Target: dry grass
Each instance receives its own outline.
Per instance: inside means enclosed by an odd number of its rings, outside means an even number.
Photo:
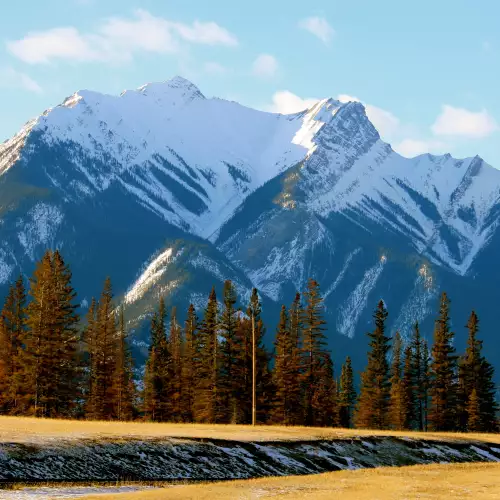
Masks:
[[[318,475],[260,479],[229,482],[181,486],[172,486],[168,488],[123,494],[105,494],[85,497],[86,500],[186,500],[191,499],[202,500],[215,499],[219,500],[281,498],[296,500],[307,498],[322,500],[338,499],[345,500],[399,500],[403,499],[448,500],[456,499],[495,500],[500,499],[500,464],[453,464],[451,465],[439,465],[384,468],[334,472]]]
[[[102,422],[41,419],[18,417],[0,417],[0,442],[20,442],[24,443],[45,441],[81,439],[86,438],[96,439],[100,438],[119,439],[130,437],[134,438],[193,438],[220,439],[238,441],[283,441],[340,439],[358,436],[383,436],[410,437],[418,439],[478,441],[500,443],[500,435],[496,434],[427,433],[346,429],[269,426],[221,425],[140,423]]]

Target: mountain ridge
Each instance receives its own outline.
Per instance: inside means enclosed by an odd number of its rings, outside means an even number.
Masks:
[[[183,307],[195,298],[199,307],[212,282],[220,285],[225,278],[237,280],[242,298],[253,285],[263,293],[269,311],[292,298],[295,290],[303,290],[308,277],[315,277],[323,286],[327,314],[334,331],[331,342],[357,338],[357,332],[369,327],[372,304],[381,297],[395,309],[392,327],[406,334],[413,321],[430,321],[439,289],[461,286],[466,296],[480,284],[491,295],[497,268],[491,260],[500,241],[500,173],[477,156],[464,159],[430,155],[404,158],[383,141],[359,102],[342,103],[329,97],[298,113],[284,115],[254,110],[230,101],[205,97],[194,84],[178,76],[166,82],[147,84],[134,91],[125,91],[118,97],[82,90],[30,121],[14,137],[0,146],[0,293],[19,271],[29,276],[34,262],[47,247],[60,247],[74,269],[75,282],[87,304],[107,273],[113,277],[119,299],[129,307],[131,324],[137,325],[148,315],[159,293],[166,293]],[[460,308],[468,307],[464,297],[459,297]],[[485,310],[488,325],[495,315]],[[137,337],[145,337],[138,325]],[[491,303],[484,299],[484,310]]]

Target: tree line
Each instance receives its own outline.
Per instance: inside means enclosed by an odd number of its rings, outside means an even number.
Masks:
[[[258,291],[253,288],[246,308],[237,308],[238,298],[232,281],[225,281],[220,301],[213,287],[200,318],[191,303],[181,324],[175,306],[168,313],[162,296],[150,322],[150,343],[144,371],[134,366],[123,308],[114,304],[111,280],[106,278],[100,298],[91,301],[85,319],[78,318],[75,292],[71,284],[71,271],[58,251],[47,251],[35,269],[27,292],[22,277],[11,285],[0,315],[0,414],[57,418],[82,418],[100,420],[148,420],[158,422],[191,422],[355,427],[377,429],[494,432],[498,431],[496,392],[493,367],[485,358],[479,338],[479,319],[473,310],[467,324],[468,336],[466,352],[461,355],[456,354],[450,316],[450,301],[445,292],[441,295],[432,346],[428,346],[416,322],[410,339],[404,339],[397,332],[392,339],[385,331],[388,313],[383,301],[379,302],[373,316],[373,330],[368,333],[369,347],[366,367],[360,378],[359,394],[356,389],[351,359],[347,357],[336,377],[331,355],[326,344],[326,324],[319,284],[311,278],[304,292],[296,294],[291,304],[282,306],[276,328],[272,350],[268,350],[263,342],[266,329],[261,316],[262,309]]]

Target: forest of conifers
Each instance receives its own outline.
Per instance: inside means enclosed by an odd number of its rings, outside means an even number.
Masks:
[[[200,318],[192,304],[182,325],[175,307],[168,313],[161,297],[150,322],[150,344],[145,369],[134,368],[123,310],[114,304],[111,281],[106,280],[99,300],[92,300],[85,318],[79,318],[75,292],[71,283],[71,271],[58,251],[48,251],[36,266],[27,291],[22,277],[12,284],[0,316],[0,414],[109,420],[146,420],[162,422],[252,423],[253,371],[255,361],[255,382],[256,422],[262,424],[354,427],[378,429],[494,432],[498,430],[496,394],[492,366],[482,354],[482,341],[478,339],[479,321],[473,310],[467,324],[468,336],[466,352],[459,356],[454,349],[454,334],[450,328],[450,302],[445,292],[441,294],[432,345],[428,346],[415,323],[411,338],[403,340],[397,332],[392,339],[386,333],[387,310],[382,300],[375,309],[373,330],[369,334],[368,360],[357,391],[350,359],[346,359],[337,378],[326,342],[322,300],[318,283],[310,278],[305,291],[297,294],[289,307],[283,305],[275,325],[266,327],[276,333],[272,352],[266,348],[263,339],[265,331],[258,292],[253,290],[245,310],[237,309],[235,286],[226,280],[220,300],[212,288]]]

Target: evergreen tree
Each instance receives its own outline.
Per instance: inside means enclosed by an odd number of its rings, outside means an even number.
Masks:
[[[338,393],[339,417],[339,425],[344,428],[352,428],[352,420],[353,412],[357,397],[354,385],[353,372],[351,364],[351,359],[348,355],[345,362],[342,366],[339,384]]]
[[[182,330],[177,321],[177,313],[175,305],[171,310],[170,331],[170,348],[172,363],[172,369],[170,385],[170,391],[169,398],[171,407],[170,416],[170,421],[177,422],[182,422],[182,401],[183,397],[182,390]]]
[[[496,389],[493,380],[494,371],[492,367],[482,354],[482,341],[478,340],[477,335],[479,328],[479,319],[473,310],[467,323],[468,335],[467,346],[465,355],[461,357],[459,364],[459,396],[460,426],[462,430],[468,429],[470,419],[468,414],[469,400],[474,390],[476,391],[475,397],[479,406],[478,421],[473,423],[475,430],[479,430],[487,432],[496,430],[496,418],[497,406],[495,397]]]
[[[78,341],[76,326],[78,319],[73,302],[76,295],[71,285],[71,273],[58,252],[48,251],[37,265],[31,283],[30,292],[31,300],[27,308],[25,348],[23,355],[24,403],[34,415],[47,417],[70,416],[74,408],[75,399],[76,377],[78,363],[76,350]]]
[[[416,428],[418,429],[418,395],[415,389],[416,373],[414,369],[415,357],[411,344],[404,349],[404,363],[402,380],[403,392],[403,405],[404,423],[403,428],[412,430]]]
[[[134,415],[135,385],[133,379],[133,362],[130,349],[128,343],[128,335],[125,326],[124,313],[123,306],[120,307],[117,342],[116,365],[115,369],[113,394],[115,399],[115,406],[114,413],[118,420],[132,420]]]
[[[429,402],[430,382],[431,378],[430,367],[431,360],[428,346],[427,342],[424,338],[422,341],[422,365],[423,381],[422,385],[423,401],[423,430],[427,431],[429,427]]]
[[[368,333],[370,350],[368,353],[368,362],[366,370],[362,375],[361,388],[356,415],[356,426],[363,428],[386,429],[388,426],[388,412],[390,400],[390,382],[389,365],[387,359],[387,354],[390,348],[389,344],[390,338],[385,335],[385,324],[388,314],[383,301],[380,301],[374,314],[375,328],[373,332]]]
[[[219,322],[220,334],[222,341],[220,347],[220,386],[221,408],[221,416],[222,422],[228,423],[237,421],[238,417],[238,399],[237,395],[240,387],[236,384],[237,380],[235,377],[237,370],[236,348],[238,319],[235,305],[237,301],[236,291],[234,285],[229,279],[224,282],[223,299],[224,306],[221,313]]]
[[[91,387],[87,417],[96,420],[107,420],[115,417],[115,406],[114,381],[117,357],[117,337],[116,320],[114,311],[112,285],[109,276],[105,281],[96,312],[94,325],[93,340]]]
[[[192,422],[194,418],[195,386],[195,375],[196,351],[198,324],[198,320],[195,309],[193,304],[190,304],[188,311],[184,329],[185,335],[182,356],[182,420],[185,422]]]
[[[326,342],[324,332],[326,323],[322,317],[323,299],[320,294],[319,285],[315,280],[310,279],[306,291],[303,295],[305,303],[301,318],[303,327],[303,339],[301,357],[304,403],[305,425],[315,425],[317,419],[316,416],[318,409],[313,403],[315,399],[315,393],[322,390],[321,385],[321,378],[319,372],[328,362],[325,347]]]
[[[315,390],[313,394],[312,405],[314,418],[313,425],[320,427],[330,427],[339,425],[339,411],[337,393],[337,389],[334,377],[334,373],[333,362],[328,352],[324,354],[315,370],[315,377],[317,381]]]
[[[292,392],[299,377],[298,367],[294,362],[293,356],[296,345],[295,341],[292,337],[290,330],[290,324],[286,307],[283,305],[281,309],[280,320],[276,331],[275,350],[274,382],[276,388],[275,401],[273,411],[273,422],[285,425],[291,425],[294,423],[293,416],[295,409],[293,405],[297,404],[297,396]]]
[[[297,292],[289,310],[290,326],[290,332],[293,348],[291,356],[291,366],[295,367],[296,376],[291,379],[290,383],[289,394],[292,399],[291,402],[290,421],[291,425],[300,425],[304,424],[304,400],[302,392],[302,374],[301,357],[303,333],[301,295]]]
[[[412,396],[410,401],[413,403],[413,416],[415,429],[419,431],[424,431],[424,411],[426,395],[427,374],[424,367],[423,353],[423,344],[424,340],[421,338],[419,326],[417,321],[414,326],[412,338],[410,343],[411,349],[411,359],[412,385],[411,390]]]
[[[97,336],[97,310],[98,304],[93,296],[86,316],[86,323],[84,328],[82,337],[83,343],[83,348],[80,359],[82,370],[82,385],[81,389],[82,405],[82,411],[85,416],[91,418],[92,412],[93,398],[95,395],[95,385],[97,354],[96,356]]]
[[[254,363],[255,373],[253,369],[251,374],[255,374],[255,411],[252,421],[263,424],[268,423],[270,416],[275,392],[272,373],[269,366],[271,357],[265,348],[263,341],[265,330],[264,324],[261,315],[262,308],[257,289],[253,288],[246,313],[250,321],[252,336],[252,362]]]
[[[166,309],[163,297],[160,298],[158,311],[154,313],[151,324],[151,338],[144,376],[144,411],[146,418],[153,421],[162,422],[169,421],[171,414],[171,403],[169,399],[171,392],[172,368],[172,358],[166,333]]]
[[[207,423],[218,423],[221,419],[219,386],[220,378],[220,358],[218,332],[218,304],[215,289],[212,288],[205,310],[203,319],[199,330],[197,347],[195,415],[197,421]]]
[[[22,411],[21,402],[23,382],[23,355],[22,348],[26,333],[26,316],[25,312],[26,302],[26,293],[22,276],[12,285],[11,285],[3,308],[0,314],[0,413],[16,414]]]
[[[393,354],[390,384],[391,382],[390,397],[390,409],[389,422],[392,428],[399,430],[403,430],[407,428],[407,405],[405,385],[402,376],[402,340],[399,332],[396,332],[393,343]]]
[[[467,425],[466,427],[468,432],[478,432],[482,431],[480,401],[475,387],[471,393],[468,399],[466,408],[467,420]]]
[[[444,291],[440,300],[440,306],[438,318],[435,323],[434,336],[434,343],[432,349],[431,380],[430,390],[431,404],[429,418],[433,431],[451,431],[457,429],[457,358],[453,344],[454,334],[451,330],[450,325],[449,307],[450,301]]]

